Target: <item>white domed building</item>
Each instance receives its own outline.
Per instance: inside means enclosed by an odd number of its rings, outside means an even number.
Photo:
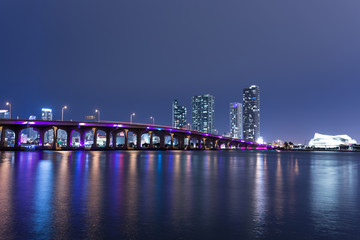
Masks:
[[[316,148],[338,148],[341,146],[351,146],[349,145],[357,144],[356,140],[352,139],[347,135],[325,135],[323,134],[315,133],[314,138],[311,139],[309,143],[309,147]]]

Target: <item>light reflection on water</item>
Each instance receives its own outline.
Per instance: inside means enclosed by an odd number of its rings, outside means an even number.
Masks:
[[[0,239],[71,239],[87,238],[150,239],[295,239],[313,238],[322,239],[360,239],[360,233],[356,224],[360,221],[359,191],[359,160],[360,154],[356,153],[296,152],[287,153],[265,152],[245,152],[235,151],[167,151],[63,152],[0,152]]]

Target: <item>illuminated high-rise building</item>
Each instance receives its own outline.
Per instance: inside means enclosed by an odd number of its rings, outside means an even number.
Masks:
[[[209,133],[214,133],[214,103],[215,99],[213,95],[208,94],[204,94],[206,95],[197,96],[193,96],[192,99],[192,129],[195,130],[204,132]]]
[[[230,137],[241,139],[242,139],[242,135],[243,131],[242,126],[242,118],[243,120],[242,111],[242,104],[237,102],[233,102],[235,103],[230,103]]]
[[[52,120],[53,118],[52,109],[46,108],[42,108],[42,114],[41,119],[44,120]]]
[[[260,92],[259,87],[255,85],[251,85],[249,88],[245,88],[243,91],[243,138],[247,141],[255,142],[259,139],[260,135]]]
[[[183,128],[186,126],[187,110],[185,106],[181,106],[179,105],[177,100],[174,100],[172,106],[172,126],[176,128]]]

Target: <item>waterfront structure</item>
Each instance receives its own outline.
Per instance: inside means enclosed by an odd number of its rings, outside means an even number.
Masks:
[[[206,133],[214,133],[214,103],[215,99],[213,95],[208,94],[204,94],[206,95],[194,96],[192,98],[192,128],[193,130],[200,131]]]
[[[243,91],[243,136],[244,140],[256,142],[260,136],[260,91],[259,87],[255,85],[251,85],[249,88],[245,88]]]
[[[215,135],[197,131],[174,128],[166,126],[133,123],[113,122],[108,121],[104,122],[86,122],[64,121],[51,121],[37,120],[33,121],[27,120],[0,120],[0,130],[1,134],[0,143],[0,149],[13,149],[17,150],[22,149],[21,140],[21,136],[22,132],[29,128],[33,128],[39,135],[38,143],[36,149],[64,149],[68,150],[85,149],[140,149],[172,149],[185,150],[196,149],[200,150],[213,149],[273,149],[273,147],[268,145]],[[97,142],[98,131],[104,132],[105,140],[105,147],[100,148]],[[63,145],[56,144],[59,140],[59,131],[66,131],[66,139]],[[51,135],[53,141],[46,144],[44,140],[47,133]],[[144,135],[149,136],[149,143],[142,144],[142,139]],[[118,139],[118,135],[123,136],[123,144],[119,144]],[[85,140],[93,144],[85,148]],[[77,143],[72,140],[78,135]],[[132,135],[133,141],[129,140]],[[158,141],[154,141],[157,137]]]
[[[349,146],[355,144],[357,144],[356,140],[355,140],[351,138],[347,135],[327,135],[323,134],[315,133],[313,138],[309,141],[309,146],[313,148],[320,148],[324,149],[331,148],[338,148],[341,146]]]
[[[0,119],[10,119],[10,114],[8,110],[0,110]]]
[[[181,106],[178,104],[178,100],[175,99],[172,104],[172,126],[176,128],[183,128],[186,126],[187,122],[187,110],[185,106]]]
[[[237,102],[232,102],[234,103],[230,103],[230,137],[242,139],[243,138],[242,120],[243,116],[242,115],[242,104]]]

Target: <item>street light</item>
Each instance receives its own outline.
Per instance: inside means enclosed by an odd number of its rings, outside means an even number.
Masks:
[[[132,117],[135,116],[135,113],[132,113],[130,116],[130,123],[132,123]]]
[[[151,116],[150,119],[152,119],[153,123],[154,126],[154,117]]]
[[[8,102],[6,102],[6,105],[9,106],[9,110],[10,120],[11,118],[11,104]]]
[[[62,109],[62,119],[60,120],[64,121],[63,120],[64,109],[67,109],[67,106],[63,106]]]
[[[189,123],[187,123],[188,128],[190,131],[191,127],[191,124]]]
[[[98,113],[98,120],[100,123],[100,111],[97,109],[96,108],[95,113]]]

